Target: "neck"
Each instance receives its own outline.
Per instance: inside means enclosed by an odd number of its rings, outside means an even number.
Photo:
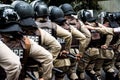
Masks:
[[[39,22],[45,22],[49,20],[46,18],[37,18],[36,21]]]

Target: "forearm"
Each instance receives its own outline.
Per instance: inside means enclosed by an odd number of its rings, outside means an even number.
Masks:
[[[113,32],[115,33],[119,33],[120,31],[120,27],[116,28],[113,28]]]
[[[65,50],[69,51],[71,47],[72,37],[71,33],[63,28],[58,26],[57,27],[57,36],[65,40]]]
[[[51,52],[54,60],[55,60],[60,52],[61,48],[61,46],[59,42],[52,36],[47,32],[43,30],[41,30],[41,35],[42,45],[46,47],[45,48],[49,50],[49,52]]]
[[[88,46],[88,45],[91,40],[91,34],[89,30],[84,26],[86,25],[82,26],[81,27],[81,31],[86,37],[86,46]]]
[[[96,28],[94,29],[104,34],[109,34],[113,35],[114,33],[112,28]]]
[[[71,26],[71,31],[72,35],[76,38],[75,39],[79,41],[79,52],[83,53],[86,47],[87,42],[86,41],[86,36],[78,30],[72,27]]]
[[[105,45],[109,46],[109,45],[113,38],[113,35],[107,35],[106,38]]]

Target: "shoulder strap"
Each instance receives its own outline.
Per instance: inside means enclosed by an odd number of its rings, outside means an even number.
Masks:
[[[24,49],[23,60],[23,62],[25,65],[30,52],[30,46],[31,48],[30,41],[27,37],[23,37],[22,41],[21,42],[22,45]]]
[[[57,35],[56,37],[57,31],[56,33],[57,29],[57,25],[55,23],[51,22],[52,28],[52,37],[53,35],[56,39]]]
[[[25,76],[26,70],[27,61],[29,56],[30,50],[31,44],[30,46],[30,41],[27,37],[23,37],[23,40],[22,38],[21,43],[24,49],[24,51],[22,63],[22,72],[21,70],[22,73],[20,75],[19,80],[23,80]]]

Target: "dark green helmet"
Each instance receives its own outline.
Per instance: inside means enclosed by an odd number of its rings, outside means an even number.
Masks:
[[[35,16],[38,17],[45,17],[49,16],[49,12],[48,8],[46,4],[41,4],[37,6],[35,10]]]
[[[47,6],[43,1],[39,0],[36,0],[30,3],[33,8],[35,12],[35,17],[41,17],[48,16],[49,15],[49,11]]]
[[[11,5],[1,4],[0,5],[0,33],[4,33],[15,32],[22,32],[22,31],[19,25],[18,24],[19,17],[17,13],[18,12],[15,12],[13,7]]]
[[[73,15],[71,14],[75,15],[76,14],[74,10],[73,9],[73,8],[70,4],[66,3],[61,5],[60,6],[60,7],[63,11],[65,16],[66,15]]]
[[[58,7],[53,6],[50,12],[50,17],[51,21],[53,21],[59,23],[65,21],[64,14],[62,10]]]
[[[17,22],[19,19],[19,15],[18,17],[17,11],[16,13],[14,9],[11,5],[1,4],[0,5],[0,25],[2,25],[10,23]]]
[[[19,15],[21,19],[32,17],[34,17],[34,11],[31,5],[26,2],[22,1],[15,1],[10,5],[12,5]]]
[[[35,7],[42,3],[45,3],[43,1],[39,0],[35,0],[31,2],[30,5],[31,5],[33,9],[37,8]]]
[[[89,10],[83,10],[83,12],[81,12],[81,18],[83,22],[87,22],[85,21],[91,22],[95,22],[96,20],[95,16],[94,18],[92,14]]]

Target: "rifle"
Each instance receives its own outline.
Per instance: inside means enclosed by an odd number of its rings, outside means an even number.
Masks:
[[[74,54],[70,53],[65,55],[70,58],[71,58],[76,60],[77,58]]]
[[[58,72],[63,73],[63,71],[59,69],[54,67],[53,70],[53,71],[57,71]]]

